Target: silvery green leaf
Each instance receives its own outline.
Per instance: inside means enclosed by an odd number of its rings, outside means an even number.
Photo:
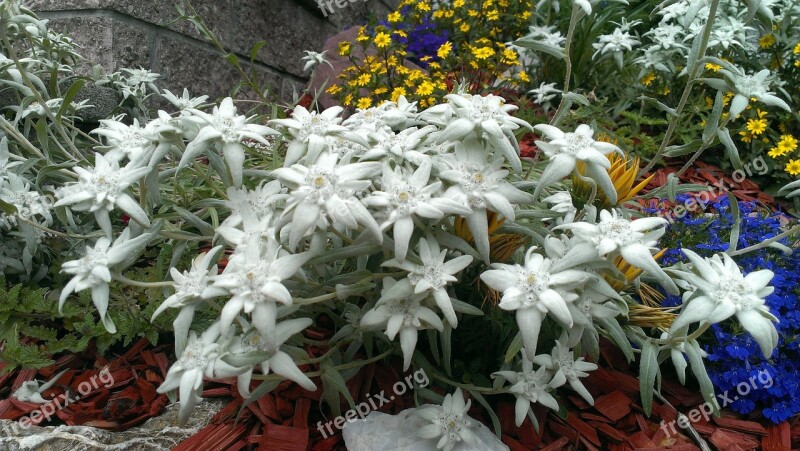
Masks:
[[[441,358],[439,350],[438,341],[438,332],[434,329],[427,329],[426,332],[428,339],[430,350],[436,364],[441,366]]]
[[[673,117],[677,116],[675,109],[670,107],[654,98],[648,96],[642,95],[637,98],[637,100],[643,100],[654,105],[658,109],[664,112]]]
[[[747,0],[747,13],[744,19],[743,18],[743,23],[749,23],[755,16],[761,6],[762,0]]]
[[[442,333],[442,348],[444,368],[445,372],[448,376],[452,376],[451,362],[452,348],[452,327],[449,322],[444,322],[444,329]]]
[[[188,223],[196,228],[204,235],[209,236],[213,236],[215,232],[213,228],[199,217],[193,213],[183,208],[176,205],[172,207],[176,213]]]
[[[559,59],[565,59],[564,49],[550,45],[541,41],[529,40],[525,39],[521,39],[511,43],[514,45],[545,53],[555,57]]]
[[[727,91],[729,88],[728,84],[724,80],[717,78],[700,78],[696,81],[704,83],[714,89],[723,91]]]
[[[714,387],[708,375],[704,365],[699,344],[695,339],[686,343],[684,347],[687,356],[693,373],[697,379],[700,386],[701,392],[704,398],[711,406],[715,415],[719,415],[719,406],[715,397]]]
[[[656,378],[660,371],[658,364],[658,358],[659,346],[649,338],[643,345],[640,360],[640,392],[643,412],[649,417],[652,410],[652,404],[654,393],[654,387]]]
[[[633,350],[627,336],[621,326],[616,319],[599,318],[595,321],[603,327],[603,328],[610,336],[619,347],[625,356],[628,362],[632,362],[634,358]]]
[[[729,204],[731,209],[731,214],[734,219],[734,222],[731,228],[728,252],[733,252],[737,248],[741,225],[741,216],[738,204],[738,201],[732,192],[727,192],[727,196],[729,200]]]
[[[671,202],[675,202],[677,193],[677,186],[679,181],[678,177],[676,177],[674,173],[670,173],[667,177],[666,183],[667,193],[668,197]]]
[[[324,363],[320,365],[321,374],[321,378],[324,388],[323,395],[328,403],[332,413],[337,416],[341,416],[341,409],[339,403],[339,394],[343,395],[352,409],[355,409],[355,403],[346,385],[346,382],[343,377],[333,366],[328,363]]]
[[[479,392],[473,390],[467,389],[473,399],[474,399],[484,407],[486,412],[489,414],[495,433],[498,438],[502,438],[502,433],[500,425],[499,419],[493,409],[485,399]]]
[[[741,161],[738,150],[735,144],[730,135],[729,131],[726,127],[722,127],[717,130],[717,134],[719,138],[721,143],[725,146],[728,156],[731,162],[735,169],[742,169],[743,167],[742,161]]]
[[[518,331],[514,338],[509,345],[504,357],[504,362],[509,363],[513,361],[516,356],[520,351],[523,347],[523,342],[521,333]]]
[[[719,125],[719,121],[724,107],[723,95],[723,91],[718,90],[715,99],[711,114],[707,118],[705,127],[703,132],[702,139],[703,143],[708,143],[714,134]]]
[[[563,94],[563,98],[565,98],[569,100],[587,106],[591,105],[589,99],[585,96],[581,94],[573,92],[568,92]]]
[[[703,144],[703,140],[699,139],[697,139],[685,144],[668,146],[665,152],[665,156],[669,157],[673,157],[685,155],[696,152]]]
[[[451,302],[455,311],[458,312],[470,315],[480,316],[484,315],[482,310],[472,305],[467,303],[451,297]]]

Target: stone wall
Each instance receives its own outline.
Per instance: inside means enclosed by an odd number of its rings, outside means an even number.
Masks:
[[[81,53],[88,58],[82,69],[88,71],[92,64],[100,64],[105,71],[111,72],[123,67],[145,68],[163,75],[162,86],[176,93],[186,87],[194,95],[207,94],[214,98],[225,96],[241,77],[206,38],[199,34],[188,21],[180,20],[177,8],[181,1],[155,0],[22,0],[42,18],[49,19],[50,27],[71,37],[82,47]],[[336,0],[332,2],[333,13],[324,14],[315,0],[192,0],[191,4],[225,48],[237,54],[248,70],[251,46],[261,40],[268,42],[258,54],[253,65],[261,80],[268,82],[279,97],[291,101],[293,87],[299,91],[305,86],[308,74],[304,74],[301,59],[304,50],[320,51],[326,39],[341,30],[363,22],[371,15],[379,17],[389,12],[397,0]]]

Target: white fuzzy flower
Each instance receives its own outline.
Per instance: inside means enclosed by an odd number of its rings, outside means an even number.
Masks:
[[[219,323],[215,323],[198,338],[193,330],[190,335],[187,346],[180,355],[179,359],[170,368],[163,383],[157,389],[157,393],[165,393],[179,388],[180,405],[178,419],[181,424],[185,424],[197,403],[201,398],[204,377],[218,379],[238,376],[246,369],[234,367],[224,362],[220,357],[223,350],[217,341],[220,336],[220,330]]]
[[[556,127],[546,124],[538,124],[534,128],[543,133],[551,141],[536,141],[537,146],[550,158],[550,162],[544,171],[534,193],[534,197],[538,198],[540,191],[551,184],[567,176],[575,169],[577,161],[585,162],[587,172],[599,185],[612,203],[616,203],[617,197],[616,191],[607,171],[611,166],[606,154],[613,152],[622,152],[618,147],[610,143],[593,140],[594,131],[586,124],[580,124],[574,132],[564,132]]]
[[[110,239],[112,235],[112,227],[109,214],[116,206],[134,220],[145,227],[150,227],[149,217],[139,205],[125,190],[149,172],[151,168],[145,167],[133,168],[127,166],[121,169],[116,161],[110,161],[96,152],[95,157],[95,165],[93,169],[87,169],[75,166],[74,170],[79,176],[78,181],[67,185],[58,190],[56,197],[60,199],[53,205],[56,207],[70,205],[73,210],[93,212],[98,224]]]
[[[548,83],[542,82],[539,87],[529,91],[529,93],[534,95],[533,101],[543,107],[545,111],[549,110],[551,106],[551,102],[556,96],[556,95],[561,93],[561,90],[555,88],[556,83]]]
[[[300,59],[305,62],[303,73],[310,69],[314,68],[318,65],[325,63],[329,65],[333,70],[333,67],[329,61],[325,57],[326,50],[321,53],[307,50],[305,50],[306,56]]]
[[[399,166],[392,170],[388,163],[384,164],[381,190],[373,192],[365,201],[368,205],[382,209],[387,216],[381,227],[382,231],[392,227],[395,246],[395,258],[402,263],[405,259],[414,228],[414,217],[435,220],[439,220],[450,214],[466,215],[472,211],[457,200],[441,195],[442,182],[438,181],[429,184],[431,165],[430,161],[426,161],[412,173]]]
[[[535,354],[542,323],[547,313],[551,314],[567,327],[573,327],[573,320],[564,297],[554,288],[559,287],[566,290],[573,290],[581,286],[590,276],[582,270],[569,269],[558,271],[552,270],[553,262],[548,258],[534,252],[537,248],[530,248],[526,253],[524,265],[514,264],[514,265],[495,263],[491,265],[491,269],[482,273],[480,277],[489,287],[502,293],[502,297],[499,305],[500,309],[516,311],[516,318],[527,356],[531,360]]]
[[[453,394],[447,394],[441,406],[428,405],[418,408],[414,414],[432,423],[420,428],[418,436],[425,439],[432,439],[439,438],[436,447],[445,451],[451,451],[462,442],[466,444],[473,444],[476,439],[471,429],[476,424],[467,414],[472,400],[465,402],[461,389],[457,388]]]
[[[746,74],[739,69],[728,64],[725,68],[718,71],[725,76],[733,86],[735,95],[731,101],[729,114],[732,118],[743,112],[752,97],[769,106],[777,106],[787,111],[791,111],[791,109],[785,101],[776,96],[769,90],[770,82],[768,78],[770,74],[769,69],[764,69],[753,75]],[[712,84],[712,86],[718,89],[724,88],[724,85]]]
[[[187,110],[196,109],[202,106],[207,100],[209,96],[205,95],[197,97],[192,97],[187,89],[185,87],[180,98],[166,89],[163,89],[162,96],[173,105],[181,110]]]
[[[457,327],[457,318],[446,287],[459,279],[454,276],[472,263],[473,258],[468,255],[459,256],[445,262],[447,249],[440,250],[439,243],[432,237],[427,237],[419,240],[419,256],[422,264],[416,264],[407,260],[401,263],[396,259],[391,259],[383,263],[383,266],[394,267],[410,272],[406,278],[402,279],[384,293],[379,302],[387,302],[391,300],[404,298],[412,294],[430,293],[452,327]]]
[[[391,299],[384,299],[370,310],[366,312],[361,319],[360,326],[364,328],[385,328],[385,333],[392,342],[399,333],[404,359],[404,372],[410,367],[411,361],[417,341],[419,330],[433,328],[441,332],[444,326],[441,320],[434,311],[422,304],[429,297],[428,293],[416,294],[412,293],[406,297]],[[382,294],[386,294],[397,282],[393,279],[384,277]]]
[[[107,137],[109,150],[105,154],[106,159],[118,162],[125,158],[139,166],[146,165],[145,158],[148,158],[154,149],[157,142],[157,137],[140,125],[135,118],[131,125],[127,125],[115,120],[100,120],[100,128],[96,129],[93,133]]]
[[[227,334],[230,326],[241,312],[251,315],[253,325],[267,340],[274,339],[277,310],[277,303],[292,305],[292,296],[282,282],[296,274],[311,257],[311,253],[288,254],[274,238],[270,237],[266,242],[262,240],[254,240],[248,246],[238,249],[230,259],[223,273],[214,278],[213,287],[204,292],[208,296],[231,295],[220,314],[220,325],[222,334]]]
[[[382,241],[382,234],[376,221],[357,196],[371,185],[370,178],[380,173],[382,165],[378,162],[367,162],[338,165],[336,154],[324,153],[318,159],[316,164],[309,166],[296,164],[286,168],[280,168],[273,171],[273,175],[290,188],[290,195],[285,209],[277,227],[290,222],[289,243],[290,249],[295,249],[308,232],[314,230],[321,218],[329,219],[332,224],[341,225],[352,230],[358,229],[359,223],[372,233],[376,240]]]
[[[573,352],[566,344],[566,337],[562,333],[562,336],[556,343],[550,355],[542,354],[535,357],[532,362],[555,372],[550,385],[559,386],[568,381],[571,388],[579,394],[589,405],[594,405],[593,397],[583,385],[579,378],[588,376],[588,371],[595,371],[598,367],[596,364],[586,361],[581,357],[575,360]]]
[[[598,55],[602,56],[610,52],[613,56],[618,67],[622,68],[623,64],[623,55],[625,51],[631,51],[633,47],[640,44],[638,40],[634,38],[626,31],[621,30],[621,28],[616,28],[611,34],[601,35],[598,38],[598,42],[592,44],[596,52],[591,56],[594,60]]]
[[[153,313],[151,321],[168,308],[180,308],[181,310],[172,325],[175,332],[176,347],[176,353],[181,353],[185,345],[196,308],[202,304],[209,298],[207,292],[213,281],[213,277],[218,274],[218,267],[215,263],[224,247],[216,246],[206,253],[199,254],[192,262],[190,270],[182,272],[173,267],[169,269],[174,283],[175,292],[164,301]]]
[[[688,257],[694,267],[695,273],[677,272],[678,276],[696,287],[696,291],[684,294],[684,307],[670,328],[671,335],[694,322],[718,323],[735,315],[744,329],[749,332],[760,346],[765,357],[769,358],[777,344],[778,336],[774,323],[778,321],[776,317],[770,313],[764,298],[770,295],[775,289],[769,284],[774,275],[772,271],[766,269],[755,271],[743,276],[740,269],[728,254],[718,254],[706,259],[687,249],[683,249],[683,253]]]
[[[532,409],[532,405],[539,403],[555,411],[559,411],[559,405],[550,392],[558,386],[553,384],[553,378],[544,365],[534,372],[532,362],[523,354],[521,372],[511,371],[498,371],[492,374],[492,377],[501,376],[512,384],[508,390],[516,396],[515,411],[515,423],[517,427],[521,426],[526,416],[530,417],[538,429],[538,423]]]
[[[514,171],[520,172],[521,168],[518,144],[512,132],[520,127],[532,128],[529,123],[508,114],[518,109],[516,105],[506,104],[503,98],[491,94],[484,96],[464,94],[450,94],[445,97],[449,103],[432,107],[422,114],[439,113],[444,118],[448,118],[444,122],[445,127],[438,137],[437,142],[451,141],[455,142],[463,140],[471,135],[480,138],[485,136],[491,146],[501,153]],[[448,117],[447,108],[451,109],[455,114],[455,121]]]
[[[677,294],[679,290],[672,280],[659,266],[651,254],[651,248],[656,245],[658,240],[665,232],[666,219],[659,217],[640,218],[632,221],[624,217],[616,210],[610,212],[606,210],[600,210],[600,221],[596,224],[581,222],[561,225],[557,227],[573,230],[575,236],[594,245],[599,255],[611,257],[619,255],[628,263],[647,272],[658,280],[670,293]]]
[[[475,241],[476,248],[485,263],[489,263],[490,247],[489,243],[487,211],[497,212],[510,222],[515,219],[514,204],[529,204],[533,202],[533,196],[516,188],[505,180],[509,172],[502,168],[503,160],[498,157],[488,162],[486,152],[473,138],[456,144],[455,153],[442,155],[436,159],[439,177],[453,184],[445,191],[445,197],[456,200],[473,209],[465,218]]]
[[[197,135],[187,147],[182,156],[178,168],[182,168],[213,144],[219,145],[232,177],[233,185],[239,187],[242,182],[242,174],[245,156],[245,150],[242,141],[246,139],[254,140],[269,146],[269,142],[263,137],[280,133],[266,126],[250,123],[252,117],[248,118],[243,115],[238,115],[232,99],[228,97],[223,100],[219,106],[215,106],[211,114],[195,109],[190,110],[191,116],[186,117],[193,119],[202,127]]]
[[[267,358],[259,363],[263,375],[273,373],[295,382],[306,390],[315,391],[317,387],[297,366],[289,354],[280,349],[288,339],[310,326],[314,322],[309,318],[298,318],[282,321],[276,325],[274,336],[268,339],[255,330],[241,337],[237,344],[231,350],[233,354],[253,352],[263,352],[267,353]],[[245,398],[250,398],[249,390],[253,369],[249,368],[238,376],[238,388],[241,395]]]
[[[341,137],[355,142],[369,148],[369,144],[363,137],[340,124],[342,120],[340,115],[344,108],[338,106],[329,108],[320,113],[310,111],[299,105],[294,108],[291,118],[283,119],[273,119],[268,123],[285,127],[294,139],[289,144],[284,162],[286,166],[294,164],[304,157],[307,165],[313,164],[325,149],[327,137]]]

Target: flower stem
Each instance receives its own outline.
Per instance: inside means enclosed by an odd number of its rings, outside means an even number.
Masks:
[[[573,7],[568,28],[568,32],[566,37],[565,50],[564,52],[565,56],[566,73],[562,91],[562,98],[550,124],[551,125],[555,126],[557,121],[566,105],[566,101],[563,95],[567,93],[569,90],[572,73],[572,64],[570,55],[573,38],[581,10],[579,6],[573,4]]]
[[[741,249],[733,251],[725,252],[729,255],[733,257],[734,256],[741,255],[746,253],[764,248],[775,242],[800,232],[800,225],[798,225],[789,230],[782,233],[776,236],[758,243],[754,245]]]

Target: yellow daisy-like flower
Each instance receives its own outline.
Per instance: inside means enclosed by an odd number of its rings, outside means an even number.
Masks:
[[[404,38],[407,38],[408,36],[406,32],[402,30],[397,30],[392,32],[394,34]]]
[[[793,53],[796,54],[800,54],[800,43],[798,43],[794,46],[793,51]]]
[[[358,100],[357,105],[357,107],[361,109],[365,109],[369,108],[372,104],[372,99],[368,97],[362,97]]]
[[[785,172],[789,173],[791,175],[795,176],[800,175],[800,160],[795,160],[793,159],[788,162],[785,167]]]
[[[431,9],[430,5],[425,2],[422,2],[422,1],[416,4],[417,9],[421,11],[426,12],[430,11]]]
[[[388,92],[388,88],[387,88],[383,86],[382,87],[376,88],[373,92],[373,94],[377,96],[380,95],[384,94]]]
[[[475,10],[470,9],[470,10],[467,11],[468,16],[472,17],[476,17],[480,15],[480,12]]]
[[[442,59],[446,58],[451,52],[452,50],[452,45],[448,40],[441,45],[437,51],[437,56]]]
[[[650,86],[655,79],[656,79],[656,74],[653,72],[651,72],[647,74],[640,80],[643,86]]]
[[[768,35],[761,36],[759,39],[759,47],[763,49],[766,49],[771,47],[774,46],[777,41],[775,36],[773,35],[775,34],[766,34]]]
[[[716,72],[723,68],[721,67],[723,66],[712,63],[709,63],[711,62],[705,64],[705,69],[710,70],[714,72]]]
[[[768,155],[772,158],[776,158],[782,156],[786,154],[787,153],[783,151],[778,147],[774,147],[768,151]]]
[[[433,93],[435,88],[434,84],[426,80],[421,83],[418,87],[415,93],[420,96],[427,96]]]
[[[344,41],[345,42],[341,42],[338,44],[339,50],[339,55],[342,56],[346,56],[350,54],[352,48],[350,42]]]
[[[352,94],[348,94],[343,100],[343,104],[346,106],[350,106],[352,103]]]
[[[485,18],[489,21],[495,21],[499,20],[500,15],[498,10],[491,10],[487,12]]]
[[[367,73],[364,73],[359,76],[355,81],[358,86],[366,86],[371,80],[371,74]]]
[[[517,76],[522,81],[526,83],[531,81],[529,77],[525,71],[520,71]]]
[[[406,89],[402,87],[398,87],[394,88],[391,94],[391,101],[396,102],[400,96],[405,96],[407,93]]]
[[[342,90],[341,86],[334,84],[335,85],[331,85],[326,91],[328,94],[335,95],[342,91]]]
[[[482,47],[478,48],[472,48],[472,52],[474,56],[478,59],[485,59],[491,57],[495,55],[495,50],[490,47]]]
[[[391,35],[384,32],[380,32],[375,36],[374,41],[376,47],[380,48],[384,48],[388,47],[391,43]]]
[[[399,22],[402,18],[402,17],[399,11],[395,11],[387,16],[387,20],[391,23]]]
[[[749,143],[752,141],[753,135],[748,131],[743,130],[739,132],[740,138],[742,142]]]
[[[757,136],[761,134],[765,131],[767,127],[767,123],[766,119],[751,119],[747,121],[746,128],[753,136]]]
[[[358,42],[363,43],[369,41],[369,36],[366,35],[366,27],[360,27],[358,35],[356,39]]]
[[[512,65],[517,64],[518,58],[517,52],[510,48],[506,48],[503,52],[503,62],[507,64]]]
[[[460,8],[464,7],[465,3],[465,0],[454,0],[453,3],[453,8]]]
[[[798,140],[794,136],[790,135],[782,135],[780,140],[777,144],[777,147],[782,150],[786,153],[796,150],[798,147]]]
[[[465,33],[469,31],[470,30],[470,26],[469,24],[465,22],[459,28],[460,31]]]

